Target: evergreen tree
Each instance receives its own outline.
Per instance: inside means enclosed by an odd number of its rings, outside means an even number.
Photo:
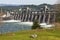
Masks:
[[[39,21],[34,21],[32,27],[32,29],[36,29],[39,28],[37,29],[41,28],[38,22]]]

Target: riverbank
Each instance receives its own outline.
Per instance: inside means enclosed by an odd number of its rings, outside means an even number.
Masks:
[[[10,33],[5,34],[1,35],[0,36],[0,40],[60,40],[60,30],[51,30],[41,29],[39,30],[29,30],[21,31]],[[37,34],[37,38],[33,38],[29,37],[33,34]]]

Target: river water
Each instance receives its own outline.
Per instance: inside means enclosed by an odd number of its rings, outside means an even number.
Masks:
[[[31,30],[31,26],[33,25],[22,24],[21,22],[12,22],[10,23],[4,23],[4,24],[0,26],[0,34],[3,33],[14,32],[24,30]]]

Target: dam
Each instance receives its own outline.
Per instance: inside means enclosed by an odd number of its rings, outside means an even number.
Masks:
[[[49,7],[45,5],[44,7],[43,7],[39,10],[35,10],[33,9],[28,7],[22,8],[19,9],[20,13],[19,14],[16,12],[11,15],[13,15],[13,19],[17,20],[21,20],[23,22],[34,22],[36,20],[40,23],[49,23],[47,24],[52,23],[56,22],[55,21],[56,11],[54,11],[54,9],[47,8]]]
[[[6,19],[10,20],[12,19],[15,20],[20,20],[22,22],[34,22],[36,20],[40,23],[49,23],[47,24],[52,23],[56,22],[55,21],[56,16],[56,12],[54,8],[55,7],[50,7],[46,5],[48,4],[43,4],[42,8],[40,5],[39,9],[34,8],[34,9],[30,7],[22,7],[17,10],[12,11],[10,12],[11,11],[6,12],[6,17],[3,16],[3,20],[8,20]]]
[[[44,6],[39,9],[40,10],[29,8],[31,7],[23,7],[19,9],[19,14],[17,11],[11,12],[7,12],[5,17],[5,15],[0,19],[4,19],[3,20],[5,23],[1,26],[0,27],[0,34],[10,32],[14,32],[20,30],[31,30],[32,22],[34,22],[36,20],[40,23],[48,23],[46,24],[54,23],[55,22],[56,12],[56,10],[55,12],[53,8],[50,8],[46,5],[44,5]],[[7,21],[8,20],[10,21]],[[17,20],[19,21],[16,21]]]

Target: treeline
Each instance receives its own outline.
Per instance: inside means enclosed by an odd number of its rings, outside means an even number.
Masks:
[[[60,22],[60,4],[56,4],[55,7],[56,12],[57,10],[56,17],[56,22]]]

